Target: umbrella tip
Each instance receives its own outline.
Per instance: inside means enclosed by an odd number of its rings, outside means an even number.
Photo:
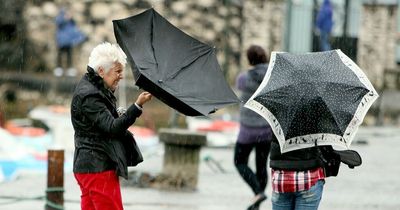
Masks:
[[[215,108],[208,113],[208,114],[212,114],[216,112],[218,109],[217,107],[213,107]]]

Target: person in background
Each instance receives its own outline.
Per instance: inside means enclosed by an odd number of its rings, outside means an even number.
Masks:
[[[316,21],[316,25],[319,32],[320,38],[320,50],[323,51],[327,51],[331,50],[331,45],[329,40],[330,38],[330,34],[332,30],[333,24],[333,11],[332,6],[330,0],[324,0],[319,10]]]
[[[234,152],[234,163],[240,175],[249,186],[253,192],[255,196],[247,210],[257,210],[262,202],[267,198],[264,192],[266,188],[268,180],[267,167],[267,159],[269,154],[272,135],[272,131],[266,120],[258,114],[251,110],[246,108],[242,104],[240,108],[240,128]],[[236,83],[237,88],[241,91],[240,100],[244,103],[251,97],[261,83],[268,69],[268,58],[263,48],[256,45],[251,45],[247,51],[247,56],[249,63],[252,67],[251,69],[238,75]],[[255,161],[256,171],[255,174],[248,165],[249,157],[252,150],[255,150]]]
[[[54,71],[54,76],[62,76],[64,72],[64,67],[68,71],[66,72],[67,76],[76,76],[77,72],[73,65],[73,47],[85,41],[87,38],[78,28],[75,22],[72,17],[71,13],[66,9],[62,8],[59,14],[56,18],[55,23],[56,21],[56,26],[57,32],[56,30],[57,53],[57,66]],[[62,60],[67,60],[64,66]]]
[[[127,167],[136,165],[143,160],[138,160],[137,146],[132,134],[127,130],[142,113],[143,104],[151,100],[152,96],[149,92],[143,92],[139,95],[134,103],[125,111],[118,113],[116,106],[116,98],[113,93],[117,88],[126,64],[126,56],[118,45],[105,42],[95,47],[90,54],[87,72],[82,78],[77,85],[72,98],[71,107],[71,119],[75,133],[74,137],[75,143],[75,147],[73,163],[73,169],[74,175],[81,190],[81,206],[82,210],[122,210],[123,208],[120,189],[119,176],[127,178]]]

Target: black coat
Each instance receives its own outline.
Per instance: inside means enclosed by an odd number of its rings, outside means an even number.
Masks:
[[[278,141],[274,135],[271,143],[270,156],[270,167],[274,169],[287,170],[295,170],[300,171],[314,169],[323,166],[317,147],[306,148],[285,153],[281,153]],[[321,147],[331,147],[329,146],[318,146]]]
[[[75,147],[73,167],[74,173],[94,173],[109,170],[117,170],[117,175],[127,178],[127,167],[136,165],[143,160],[135,152],[136,143],[131,133],[126,129],[135,122],[136,118],[141,115],[142,111],[134,104],[129,107],[125,114],[118,116],[116,108],[116,99],[112,92],[105,88],[102,78],[88,66],[88,71],[78,83],[74,92],[71,104],[71,118],[75,133]]]

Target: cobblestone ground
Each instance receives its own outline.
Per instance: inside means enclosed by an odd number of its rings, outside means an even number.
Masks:
[[[363,159],[363,165],[355,169],[348,169],[346,165],[342,165],[338,177],[331,177],[327,179],[321,204],[319,210],[400,210],[400,201],[399,197],[400,183],[398,176],[400,169],[398,162],[400,158],[400,128],[373,128],[361,128],[351,147],[360,153]],[[164,191],[148,188],[123,187],[122,191],[125,210],[240,210],[244,210],[251,201],[252,193],[239,176],[234,167],[232,159],[233,152],[231,148],[203,148],[201,154],[202,159],[209,156],[218,161],[226,172],[220,172],[203,160],[200,164],[198,190],[194,192],[178,192]],[[15,181],[0,183],[0,210],[29,210],[44,209],[44,199],[39,197],[44,195],[46,183],[46,174],[40,173],[22,173]],[[79,199],[80,193],[71,173],[67,172],[65,176],[65,210],[80,210]],[[162,146],[160,145],[153,154],[148,154],[146,160],[135,170],[156,173],[162,171]],[[261,205],[261,210],[271,209],[271,203],[269,199]],[[270,185],[267,186],[267,194],[270,198],[271,190]],[[252,156],[250,161],[255,161]]]

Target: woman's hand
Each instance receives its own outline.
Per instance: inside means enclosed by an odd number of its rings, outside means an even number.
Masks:
[[[152,99],[152,95],[148,92],[142,92],[138,97],[136,101],[136,104],[142,107],[144,104]]]

